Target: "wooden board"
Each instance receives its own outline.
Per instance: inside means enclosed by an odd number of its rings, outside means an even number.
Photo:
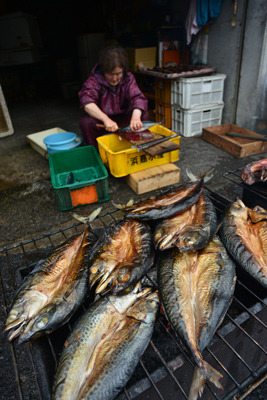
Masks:
[[[160,166],[153,167],[148,169],[130,174],[124,178],[131,188],[138,194],[140,194],[178,183],[180,180],[180,170],[175,164],[171,163],[167,163]]]
[[[180,146],[170,140],[168,140],[166,141],[150,147],[151,148],[145,149],[143,151],[152,156],[154,156],[166,153],[171,151],[176,150],[180,148]]]
[[[43,139],[49,135],[52,134],[63,132],[65,132],[66,131],[58,127],[57,127],[55,128],[54,128],[27,135],[26,140],[30,143],[31,147],[48,160],[48,152],[46,146],[43,142]]]
[[[244,135],[251,136],[264,137],[261,135],[256,133],[240,127],[236,125],[232,124],[225,124],[217,126],[203,128],[202,138],[207,141],[211,143],[225,151],[233,155],[237,158],[241,158],[256,154],[260,154],[267,151],[267,142],[265,141],[253,140],[244,138],[232,137],[225,135],[229,132],[238,133]]]

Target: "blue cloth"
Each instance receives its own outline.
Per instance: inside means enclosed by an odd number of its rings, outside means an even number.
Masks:
[[[219,16],[221,8],[222,0],[198,0],[197,3],[197,22],[198,26],[202,26],[206,25],[207,22],[214,18],[216,18]]]

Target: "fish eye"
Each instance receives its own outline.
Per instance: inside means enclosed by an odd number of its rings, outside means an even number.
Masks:
[[[92,274],[96,274],[98,272],[98,268],[96,267],[92,267],[90,271]]]
[[[150,300],[149,303],[151,306],[152,307],[154,308],[157,307],[157,302],[154,300]]]
[[[119,274],[118,277],[118,281],[121,283],[127,282],[130,278],[131,277],[130,274],[129,274],[121,273],[123,274]]]
[[[44,318],[38,322],[37,323],[37,327],[39,328],[43,328],[46,324],[48,320],[47,318]]]

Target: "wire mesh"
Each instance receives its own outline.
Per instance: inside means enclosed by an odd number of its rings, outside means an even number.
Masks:
[[[251,384],[256,384],[267,370],[266,344],[267,340],[267,325],[266,294],[260,286],[252,284],[242,278],[237,280],[235,296],[223,323],[214,336],[212,343],[203,353],[203,358],[223,374],[222,382],[223,390],[216,388],[210,383],[206,384],[202,398],[206,400],[210,399],[225,400],[232,399],[234,395],[244,392]],[[160,312],[150,344],[141,359],[132,377],[122,392],[117,396],[117,400],[168,399],[172,396],[187,399],[194,368],[194,364],[180,340],[166,319],[163,312]],[[67,324],[50,334],[42,337],[29,344],[19,346],[16,342],[8,343],[6,337],[2,338],[5,345],[3,358],[7,361],[6,376],[10,381],[8,398],[26,399],[31,398],[45,400],[51,399],[51,388],[56,364],[66,338],[77,319],[90,303],[86,300],[80,309]],[[23,279],[40,259],[45,257],[63,241],[83,229],[82,223],[76,223],[70,226],[15,245],[6,247],[0,251],[1,269],[1,320],[5,320],[15,291]],[[91,225],[98,237],[112,223],[122,218],[120,211],[115,210],[99,216]],[[229,201],[213,192],[208,193],[218,212],[223,213]],[[157,282],[154,266],[144,278],[157,289]]]

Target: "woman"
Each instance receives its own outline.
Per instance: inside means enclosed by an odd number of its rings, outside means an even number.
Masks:
[[[106,132],[114,132],[118,130],[118,125],[123,122],[129,124],[129,120],[131,130],[138,130],[142,128],[142,120],[148,120],[147,101],[144,95],[140,90],[132,73],[127,72],[128,66],[128,60],[126,51],[122,48],[115,45],[111,45],[100,51],[99,58],[99,62],[93,69],[89,77],[85,82],[79,94],[80,104],[83,114],[80,119],[80,127],[84,140],[87,144],[97,146],[96,138],[104,134],[103,130],[99,129],[95,124],[103,124]]]

